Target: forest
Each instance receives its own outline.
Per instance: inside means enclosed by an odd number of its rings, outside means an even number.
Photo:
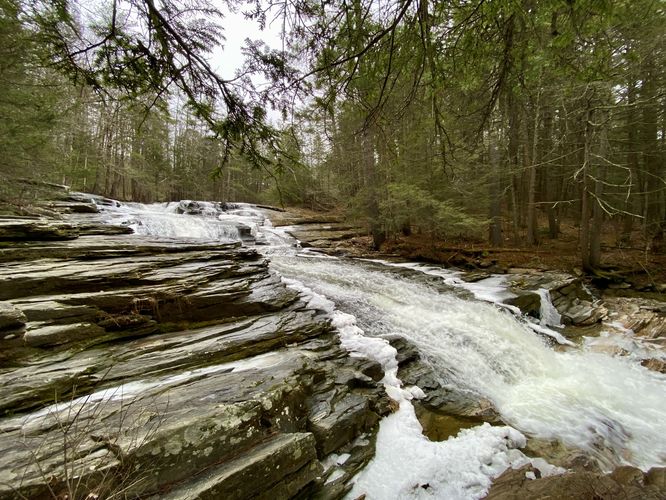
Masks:
[[[592,272],[602,266],[604,247],[633,248],[650,255],[663,253],[666,224],[666,6],[661,0],[393,0],[210,1],[200,0],[0,0],[0,199],[16,205],[27,202],[12,178],[40,179],[120,200],[146,202],[187,199],[252,202],[336,212],[366,228],[374,248],[409,235],[445,242],[474,242],[492,247],[531,247],[573,233],[582,269]],[[232,80],[219,77],[209,60],[224,43],[224,13],[243,12],[250,22],[281,26],[283,46],[277,49],[256,40],[246,41],[246,63]]]

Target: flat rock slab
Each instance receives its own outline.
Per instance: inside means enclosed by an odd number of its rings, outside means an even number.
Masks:
[[[0,219],[0,241],[11,241],[30,240],[34,241],[47,240],[66,240],[78,238],[79,234],[77,227],[73,224],[44,218],[45,219]]]
[[[0,301],[0,331],[20,328],[24,326],[27,320],[25,313],[10,303]]]
[[[294,495],[307,484],[315,479],[322,471],[322,467],[316,458],[315,439],[311,433],[293,433],[278,435],[257,446],[248,453],[219,467],[207,472],[183,487],[172,490],[162,498],[175,500],[216,499],[242,500],[246,498],[288,498]],[[279,469],[287,463],[286,469]]]
[[[0,498],[41,498],[72,493],[74,483],[81,495],[107,496],[121,489],[131,496],[189,498],[282,498],[315,493],[322,488],[320,459],[341,449],[355,450],[354,467],[359,468],[372,457],[370,442],[363,446],[351,446],[360,436],[372,431],[381,415],[388,412],[388,401],[377,381],[381,379],[381,367],[367,360],[347,357],[327,319],[321,312],[308,309],[295,291],[286,288],[259,253],[239,245],[147,238],[134,235],[86,235],[73,240],[12,242],[0,246],[0,330],[6,333],[0,353],[0,465]]]
[[[299,240],[302,246],[324,247],[329,246],[334,242],[338,242],[348,240],[364,233],[361,229],[339,224],[324,224],[322,225],[300,225],[290,227],[287,231],[290,235]]]

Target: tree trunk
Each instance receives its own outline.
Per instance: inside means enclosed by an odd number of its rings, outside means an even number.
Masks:
[[[638,144],[637,129],[636,96],[636,83],[632,76],[628,83],[627,100],[628,108],[626,122],[627,146],[627,164],[630,184],[628,188],[629,190],[625,199],[624,209],[626,213],[622,217],[622,226],[619,237],[617,242],[618,246],[629,246],[631,239],[631,234],[633,229],[634,215],[630,215],[634,212],[634,198],[631,194],[631,190],[635,187],[634,185],[637,181],[639,173],[639,158],[637,148]]]
[[[601,129],[599,133],[599,152],[598,156],[599,160],[598,164],[594,170],[594,203],[592,211],[592,224],[590,232],[590,266],[593,270],[599,268],[601,264],[601,238],[603,222],[603,208],[601,204],[603,199],[603,189],[606,176],[607,166],[606,162],[607,148],[607,140],[606,125],[601,125]]]
[[[581,188],[581,206],[580,229],[580,242],[581,260],[583,271],[590,272],[594,270],[591,264],[590,249],[590,219],[588,171],[590,167],[591,150],[592,130],[591,132],[590,110],[585,115],[585,133],[584,156],[583,164],[581,168],[582,183]]]
[[[491,170],[491,178],[489,183],[490,205],[490,212],[489,241],[492,246],[502,246],[501,202],[501,174],[499,155],[498,149],[494,137],[491,137],[489,148],[489,162]]]
[[[540,119],[540,99],[538,96],[537,99],[532,131],[532,142],[531,155],[527,146],[530,134],[525,129],[524,156],[524,161],[528,176],[527,238],[527,245],[536,245],[538,242],[538,225],[536,209],[537,171],[536,167],[539,138],[538,130]]]
[[[524,145],[524,155],[525,167],[528,173],[528,200],[527,223],[527,245],[536,245],[538,241],[537,235],[538,231],[536,215],[536,182],[537,178],[536,173],[536,167],[533,163],[533,159],[530,159],[527,148],[527,144]]]

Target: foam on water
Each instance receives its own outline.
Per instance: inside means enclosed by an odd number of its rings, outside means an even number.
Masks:
[[[366,335],[399,334],[415,343],[437,371],[442,383],[465,389],[492,401],[505,420],[521,431],[544,438],[557,438],[576,446],[583,446],[610,466],[631,463],[644,469],[666,463],[666,418],[666,375],[650,371],[629,360],[577,349],[567,352],[554,351],[532,332],[530,327],[508,312],[487,303],[465,300],[452,293],[442,293],[428,286],[369,264],[339,260],[303,259],[296,256],[273,257],[273,265],[281,274],[297,278],[318,293],[334,300],[340,308],[353,314]]]
[[[385,374],[382,382],[388,395],[400,404],[397,411],[381,421],[376,443],[375,456],[364,470],[353,480],[354,486],[346,497],[350,500],[363,496],[370,500],[421,498],[475,499],[485,496],[493,478],[511,467],[517,468],[530,463],[540,470],[542,476],[563,473],[564,469],[553,466],[541,459],[530,459],[517,449],[525,445],[526,439],[522,433],[510,426],[494,427],[486,424],[462,431],[455,437],[443,442],[432,442],[424,436],[422,427],[417,418],[411,400],[426,397],[419,387],[403,387],[398,377],[397,351],[385,339],[367,336],[357,323],[356,317],[336,309],[335,303],[294,279],[282,278],[286,285],[300,292],[309,306],[328,312],[339,333],[341,344],[353,356],[367,357],[381,364]],[[333,454],[323,462],[327,470],[340,464],[341,457]],[[344,474],[341,469],[334,469],[325,483],[333,482]]]
[[[242,240],[239,227],[249,228],[250,235],[257,239],[259,233],[258,228],[264,224],[267,220],[263,214],[254,207],[244,204],[235,204],[231,207],[226,208],[217,203],[205,202],[192,202],[188,199],[181,202],[156,203],[152,204],[126,203],[111,207],[102,207],[102,214],[108,222],[127,225],[133,229],[136,234],[164,238],[176,238],[226,242]],[[192,203],[196,203],[196,208],[200,213],[195,215],[178,212]]]

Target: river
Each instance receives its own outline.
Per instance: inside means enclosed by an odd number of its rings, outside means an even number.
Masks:
[[[425,482],[452,484],[461,476],[476,473],[485,466],[489,468],[486,477],[521,458],[508,452],[501,440],[521,442],[525,436],[559,440],[595,455],[608,469],[625,463],[644,469],[666,463],[666,375],[648,370],[631,358],[599,353],[578,345],[554,350],[525,320],[501,304],[504,288],[502,276],[475,285],[475,299],[451,271],[416,264],[399,266],[384,262],[334,258],[301,249],[284,228],[274,228],[259,209],[243,204],[221,213],[214,204],[204,204],[201,215],[178,214],[178,203],[149,205],[131,204],[105,209],[104,218],[131,225],[137,233],[159,237],[211,240],[240,239],[239,224],[261,244],[255,248],[269,258],[273,270],[283,277],[287,285],[300,290],[313,307],[326,310],[341,332],[342,344],[355,355],[372,356],[383,364],[387,373],[384,382],[390,395],[401,403],[399,411],[382,421],[375,460],[358,476],[351,498],[363,493],[374,499],[414,483],[414,474]],[[501,431],[486,425],[463,432],[443,443],[432,443],[422,436],[410,400],[421,396],[420,388],[402,388],[396,372],[395,351],[382,337],[395,334],[410,340],[434,369],[442,384],[491,401],[508,426]],[[446,498],[459,497],[456,490],[439,490],[438,497]],[[426,490],[406,496],[431,495]]]

